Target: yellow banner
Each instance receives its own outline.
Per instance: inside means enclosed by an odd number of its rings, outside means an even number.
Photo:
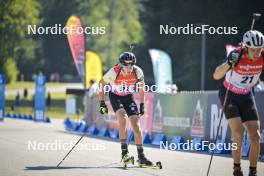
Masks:
[[[86,51],[86,66],[85,64],[86,72],[86,89],[89,88],[90,84],[90,80],[94,79],[93,80],[97,83],[102,79],[102,66],[100,57],[94,52],[88,51]]]

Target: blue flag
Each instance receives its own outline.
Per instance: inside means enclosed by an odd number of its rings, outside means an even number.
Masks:
[[[36,121],[42,121],[44,120],[45,106],[45,102],[46,84],[46,80],[45,76],[37,76],[35,80],[35,89],[34,106],[34,116]]]
[[[0,74],[0,120],[3,120],[5,115],[5,83],[6,85],[5,76],[1,74]]]

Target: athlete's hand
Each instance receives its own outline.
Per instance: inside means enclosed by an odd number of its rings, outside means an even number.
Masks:
[[[106,105],[104,100],[101,100],[100,103],[100,108],[99,112],[102,114],[107,114],[108,113],[108,109]]]
[[[145,111],[144,107],[144,103],[140,103],[140,115],[144,115]]]
[[[232,51],[227,58],[227,62],[230,67],[232,67],[236,65],[236,63],[237,65],[239,61],[241,56],[239,55],[241,55],[240,52],[236,51]]]

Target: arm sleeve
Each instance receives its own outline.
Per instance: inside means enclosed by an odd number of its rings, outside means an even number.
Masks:
[[[137,67],[136,70],[137,68],[136,72],[138,80],[138,82],[140,82],[144,81],[144,74],[141,68]]]
[[[107,83],[114,83],[114,82],[116,78],[116,71],[115,73],[114,68],[112,68],[103,76],[103,80]]]

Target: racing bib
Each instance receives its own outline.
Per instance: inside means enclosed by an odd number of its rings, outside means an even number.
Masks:
[[[264,59],[260,58],[254,61],[250,61],[247,57],[242,57],[239,63],[234,67],[233,72],[231,77],[231,69],[227,72],[225,77],[224,86],[231,91],[237,94],[248,94],[251,90],[251,88],[255,86],[257,83],[263,69],[263,60]]]

